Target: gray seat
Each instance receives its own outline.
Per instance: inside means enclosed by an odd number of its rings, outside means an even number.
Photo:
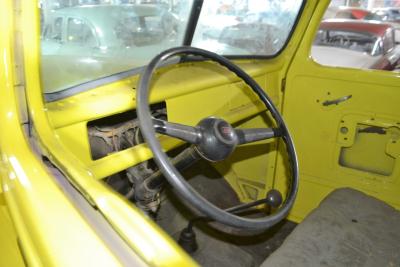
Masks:
[[[273,253],[261,266],[266,267],[275,267],[298,266],[302,267],[325,266],[339,267],[344,266],[372,266],[376,267],[391,266],[400,266],[400,212],[392,207],[377,199],[355,190],[347,188],[343,188],[334,191],[312,212],[295,229],[287,238],[280,248]]]

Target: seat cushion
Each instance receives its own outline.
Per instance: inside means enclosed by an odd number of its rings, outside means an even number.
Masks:
[[[344,266],[400,266],[400,212],[392,207],[377,199],[355,190],[347,188],[343,188],[334,191],[321,202],[320,206],[310,213],[287,238],[280,248],[273,253],[261,266],[266,267],[277,266],[281,267],[290,266],[333,266],[337,267]]]

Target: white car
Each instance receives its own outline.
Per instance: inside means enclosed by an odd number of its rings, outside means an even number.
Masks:
[[[315,39],[312,51],[312,56],[315,61],[323,65],[345,67],[372,69],[393,70],[397,68],[400,62],[400,46],[395,44],[394,35],[394,30],[391,25],[377,22],[354,20],[343,20],[333,19],[323,21]]]
[[[374,14],[372,17],[366,16],[365,19],[367,20],[371,19],[375,21],[378,16],[380,22],[381,21],[390,24],[395,30],[395,41],[400,44],[400,8],[397,8],[394,7],[390,8],[381,8],[373,9],[371,13]]]

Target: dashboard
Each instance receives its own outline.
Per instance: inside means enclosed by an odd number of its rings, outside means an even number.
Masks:
[[[136,114],[135,91],[139,76],[132,76],[114,83],[106,84],[94,89],[60,100],[46,103],[46,107],[49,118],[62,144],[76,156],[93,174],[96,179],[102,179],[152,158],[152,154],[145,144],[140,139]],[[188,62],[166,66],[160,69],[154,75],[150,99],[152,111],[158,116],[162,116],[169,121],[191,125],[196,125],[201,119],[211,116],[221,117],[234,125],[265,110],[265,108],[256,95],[234,75],[217,64],[209,62]],[[267,64],[249,60],[240,62],[240,66],[256,80],[263,88],[267,88],[269,95],[275,103],[279,104],[279,91],[277,87],[278,81],[270,77],[274,70]],[[161,135],[159,139],[165,151],[181,145],[182,141]],[[98,144],[102,142],[107,143],[106,149],[98,149]],[[118,136],[123,139],[116,142]]]

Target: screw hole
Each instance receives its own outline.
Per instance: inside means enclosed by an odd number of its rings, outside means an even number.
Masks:
[[[358,223],[358,220],[354,219],[350,220],[354,223]]]
[[[346,138],[345,136],[344,140],[348,140],[347,136]]]
[[[346,127],[342,127],[341,126],[340,131],[342,134],[347,134],[348,132],[348,128]]]

